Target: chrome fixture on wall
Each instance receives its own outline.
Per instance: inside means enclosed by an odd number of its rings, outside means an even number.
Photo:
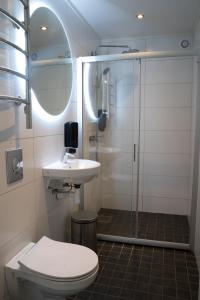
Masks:
[[[29,5],[28,1],[18,0],[17,5],[18,9],[14,13],[10,8],[3,3],[0,8],[0,18],[5,21],[5,23],[8,28],[8,32],[12,31],[11,32],[10,36],[0,34],[0,42],[3,46],[7,56],[8,52],[16,55],[15,62],[9,61],[9,66],[6,61],[5,64],[0,66],[0,71],[7,82],[11,83],[12,88],[9,88],[9,91],[7,95],[0,95],[0,102],[12,102],[18,105],[25,104],[25,108],[24,111],[26,115],[26,128],[28,129],[32,128],[32,116],[31,103],[30,92],[29,75],[30,71],[29,60],[29,20],[30,22],[29,13]],[[24,96],[22,91],[20,87],[16,88],[13,83],[15,80],[19,81],[18,84],[19,86],[24,84],[25,94]],[[21,59],[20,68],[18,63]],[[24,72],[20,70],[23,69],[24,64]],[[20,43],[19,40],[19,35],[20,37]],[[24,12],[21,14],[22,10]]]

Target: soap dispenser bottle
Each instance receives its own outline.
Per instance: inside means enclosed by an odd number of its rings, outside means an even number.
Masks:
[[[78,123],[76,122],[66,122],[64,125],[64,145],[66,148],[66,152],[73,154],[77,152],[76,151],[78,147]]]

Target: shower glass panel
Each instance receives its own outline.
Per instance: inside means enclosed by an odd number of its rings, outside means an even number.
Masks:
[[[142,60],[143,79],[142,92],[142,102],[141,115],[145,117],[142,118],[140,135],[141,141],[140,156],[140,180],[138,224],[138,238],[141,239],[182,244],[189,244],[189,236],[190,230],[189,226],[190,212],[190,190],[192,166],[191,160],[192,154],[191,118],[192,114],[192,58],[187,58],[167,57],[169,58],[149,59]]]
[[[140,60],[135,59],[131,60],[83,63],[83,119],[84,145],[83,154],[84,158],[96,160],[101,163],[101,173],[97,183],[92,182],[89,190],[85,184],[85,204],[87,209],[94,207],[98,214],[97,232],[101,234],[128,237],[136,237],[137,229],[138,200],[139,172],[139,144],[140,110],[140,89],[141,65]]]

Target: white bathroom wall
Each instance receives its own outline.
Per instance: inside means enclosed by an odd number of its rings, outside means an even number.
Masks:
[[[101,45],[127,45],[132,49],[137,49],[141,51],[173,51],[182,50],[184,51],[181,46],[181,41],[184,40],[188,40],[189,42],[189,47],[186,49],[188,50],[192,49],[194,46],[194,39],[192,35],[185,34],[183,35],[179,35],[161,36],[133,37],[135,38],[128,37],[130,38],[108,39],[104,39],[101,41]],[[119,48],[98,48],[98,53],[106,54],[115,53],[120,53],[124,50],[128,50],[127,49]]]
[[[42,174],[41,167],[61,157],[63,146],[63,125],[65,121],[77,119],[76,82],[74,82],[73,91],[68,108],[62,116],[56,119],[48,118],[41,111],[34,98],[33,101],[33,129],[26,130],[25,117],[23,110],[23,105],[19,106],[14,106],[10,104],[0,104],[0,208],[0,299],[4,300],[4,277],[3,270],[5,263],[23,247],[27,243],[31,241],[36,241],[43,235],[47,235],[58,240],[65,240],[69,238],[69,226],[70,214],[72,210],[77,209],[72,196],[68,196],[62,200],[57,200],[48,192],[47,194]],[[59,7],[57,1],[49,0],[40,2],[51,7],[60,18],[69,35],[70,42],[74,57],[81,55],[88,55],[97,46],[98,38],[88,25],[84,23],[80,17],[72,10],[67,1],[59,1]],[[21,181],[13,184],[7,185],[6,181],[5,150],[18,147],[23,148],[24,177]],[[5,85],[1,80],[0,85],[1,89],[0,94],[5,89]],[[38,1],[30,0],[31,7]],[[0,31],[5,32],[1,22]],[[76,69],[73,74],[76,79]]]

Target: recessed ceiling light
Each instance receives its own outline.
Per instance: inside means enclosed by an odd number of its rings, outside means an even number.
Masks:
[[[142,20],[144,18],[144,14],[140,13],[139,13],[136,15],[137,19]]]
[[[45,26],[41,26],[40,29],[44,31],[48,30],[47,29],[47,27]]]

